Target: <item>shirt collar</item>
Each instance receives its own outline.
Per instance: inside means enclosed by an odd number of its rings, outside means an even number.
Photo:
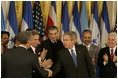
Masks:
[[[115,53],[116,47],[116,46],[113,48],[110,48],[110,50],[113,49],[114,54]]]
[[[50,39],[52,43],[54,43],[58,41],[56,40],[54,41]]]
[[[30,46],[32,49],[34,53],[36,48],[32,46]]]
[[[91,43],[90,42],[89,45],[87,45],[89,51]],[[87,46],[85,45],[87,44],[83,43],[84,46]]]
[[[88,44],[90,45],[86,45],[89,47],[90,47],[91,43]],[[84,46],[87,46],[85,45],[87,44],[83,43]]]
[[[27,47],[23,45],[19,45],[19,47],[23,47],[27,49],[29,49]]]
[[[75,56],[76,54],[75,44],[74,46],[73,44],[73,48],[69,49],[68,49],[71,54],[71,50],[73,49]]]

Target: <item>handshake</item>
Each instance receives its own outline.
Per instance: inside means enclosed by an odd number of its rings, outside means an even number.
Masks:
[[[44,49],[43,50],[39,58],[38,58],[40,66],[44,68],[44,71],[45,69],[48,73],[48,77],[51,77],[52,75],[52,70],[49,69],[52,67],[53,63],[51,59],[47,59],[46,61],[45,57],[47,53],[47,51],[48,50]],[[45,59],[45,60],[44,61],[44,59]],[[43,61],[42,62],[42,60],[43,60]]]
[[[48,71],[48,77],[51,77],[52,75],[52,70],[49,69],[52,67],[53,63],[51,59],[46,59],[48,60],[44,60],[44,61],[40,63],[40,66],[44,68],[44,70]]]

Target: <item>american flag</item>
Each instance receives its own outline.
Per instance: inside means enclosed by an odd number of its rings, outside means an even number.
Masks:
[[[33,19],[34,29],[36,29],[40,34],[40,38],[43,38],[44,34],[44,29],[43,18],[41,10],[41,7],[39,1],[34,1],[34,7],[32,12],[33,14]]]

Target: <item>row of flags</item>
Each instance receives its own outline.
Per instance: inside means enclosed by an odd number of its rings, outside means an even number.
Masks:
[[[107,36],[110,31],[109,21],[108,16],[107,5],[105,1],[104,2],[102,12],[101,25],[99,24],[98,17],[98,10],[97,1],[94,2],[94,4],[92,12],[92,18],[90,24],[90,28],[88,26],[88,20],[86,7],[86,3],[84,0],[82,3],[82,8],[81,15],[78,10],[78,5],[77,1],[75,1],[70,21],[69,23],[68,10],[68,5],[66,0],[64,3],[63,1],[62,11],[62,15],[61,32],[60,37],[62,38],[63,33],[70,31],[75,31],[77,33],[78,37],[78,40],[80,44],[82,41],[82,31],[85,29],[90,29],[92,31],[92,43],[100,47],[104,47],[106,46]],[[23,17],[21,29],[20,31],[23,31],[27,29],[28,28],[32,29],[36,29],[40,34],[41,37],[43,38],[45,34],[46,31],[43,29],[45,29],[43,21],[43,18],[41,8],[39,1],[34,1],[34,6],[32,10],[31,1],[25,1],[24,9],[23,13]],[[5,24],[4,19],[3,12],[1,8],[1,23],[2,25],[1,30],[5,30],[10,32],[10,41],[12,42],[14,36],[18,33],[18,29],[16,17],[15,6],[14,1],[12,1],[11,0],[8,14],[8,18],[7,25]],[[48,27],[52,25],[57,26],[56,3],[55,1],[52,1],[51,4],[48,16],[47,24],[46,29],[47,30]],[[12,45],[11,43],[10,45]]]

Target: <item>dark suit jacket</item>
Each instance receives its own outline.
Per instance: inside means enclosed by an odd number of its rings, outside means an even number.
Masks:
[[[2,72],[2,77],[8,78],[12,78],[16,77],[17,78],[31,78],[32,76],[32,71],[34,70],[36,71],[44,77],[47,77],[48,75],[47,71],[43,70],[44,69],[40,67],[38,62],[38,58],[33,54],[29,52],[26,48],[22,47],[18,47],[16,48],[10,49],[5,52],[2,56],[1,66]]]
[[[110,58],[110,51],[109,47],[104,47],[106,48],[101,49],[98,56],[98,60],[97,64],[100,69],[100,77],[105,78],[109,78],[116,77],[117,73],[117,67],[115,66],[115,62],[114,64]],[[108,56],[108,62],[104,67],[103,60],[104,62],[103,58],[103,55],[106,53]],[[115,54],[117,57],[117,50],[116,48]]]
[[[58,52],[58,61],[56,65],[54,66],[53,70],[53,74],[54,76],[57,72],[58,74],[58,71],[62,68],[64,70],[64,74],[66,78],[84,78],[95,77],[95,73],[94,72],[92,63],[90,59],[90,57],[87,50],[85,46],[81,45],[75,45],[76,52],[77,56],[77,68],[75,65],[71,55],[68,49],[65,48]]]
[[[64,48],[63,44],[61,40],[57,40],[57,43],[54,44],[50,39],[48,39],[44,41],[44,43],[43,41],[41,45],[42,47],[43,48],[44,48],[48,50],[46,57],[46,59],[47,59],[51,58],[54,63],[56,59],[57,52],[63,48]]]
[[[32,77],[35,78],[42,78],[42,74],[41,76],[38,72],[34,71],[32,73]],[[31,52],[29,53],[31,53],[35,55],[38,57],[40,54],[40,53],[41,52],[37,51],[38,49],[36,47],[36,52],[37,50],[36,54],[34,54],[34,52],[31,47],[27,49]]]

